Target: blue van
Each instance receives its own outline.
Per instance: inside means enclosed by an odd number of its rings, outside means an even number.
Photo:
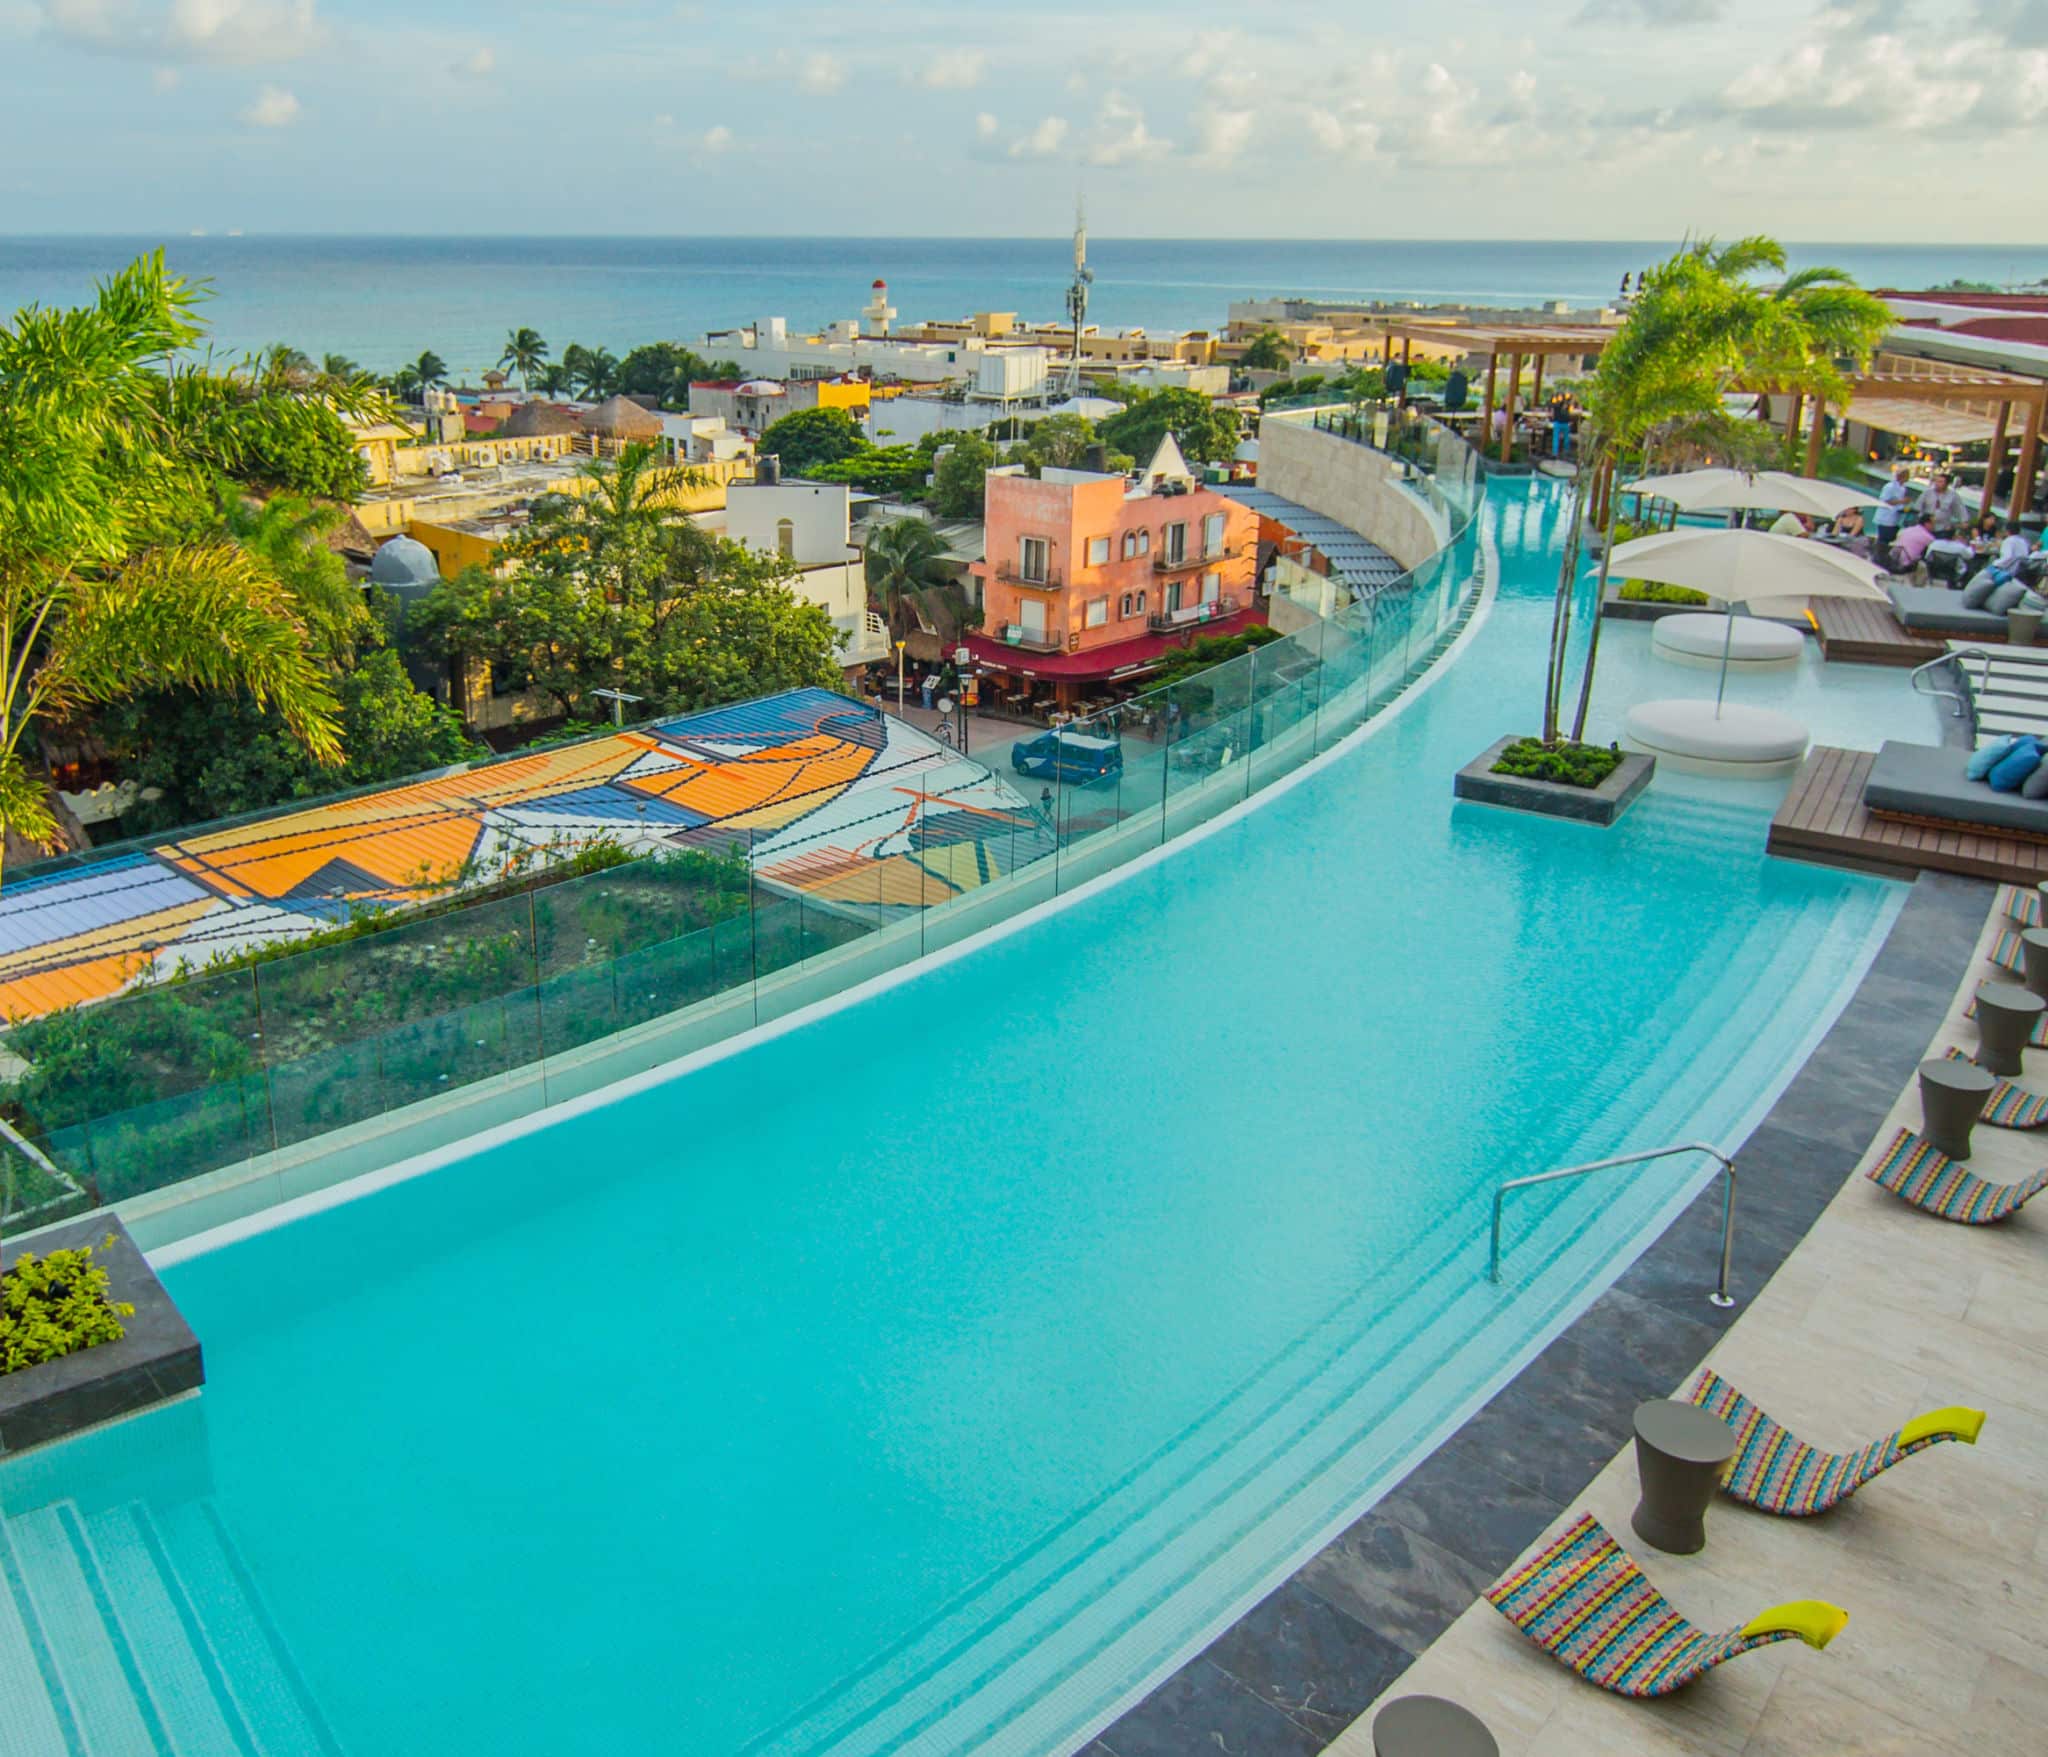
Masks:
[[[1124,767],[1121,745],[1113,740],[1066,731],[1051,731],[1013,744],[1011,756],[1014,772],[1031,778],[1083,785],[1114,780]]]

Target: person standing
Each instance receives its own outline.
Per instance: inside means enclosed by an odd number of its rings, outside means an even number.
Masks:
[[[1894,466],[1891,479],[1884,485],[1879,497],[1875,519],[1875,536],[1878,547],[1882,549],[1896,542],[1904,519],[1905,509],[1909,494],[1907,465],[1899,464]]]
[[[1928,518],[1937,537],[1950,536],[1964,525],[1966,517],[1963,505],[1946,472],[1936,472],[1928,489],[1923,492],[1915,506],[1916,514]]]
[[[1568,455],[1572,438],[1571,425],[1572,400],[1569,393],[1560,391],[1550,399],[1549,408],[1552,432],[1552,456],[1561,459]]]

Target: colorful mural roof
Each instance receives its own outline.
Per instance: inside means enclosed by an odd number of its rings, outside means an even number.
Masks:
[[[957,896],[1048,850],[1042,821],[1006,782],[910,725],[828,690],[805,689],[509,758],[493,764],[221,827],[26,874],[0,891],[0,1017],[13,1021],[114,993],[153,966],[160,972],[317,931],[362,908],[400,907],[542,868],[603,837],[644,853],[664,847],[742,847],[762,881],[818,900],[885,914]]]

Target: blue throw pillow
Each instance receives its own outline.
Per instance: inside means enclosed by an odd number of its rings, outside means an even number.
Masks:
[[[1981,781],[1986,779],[1995,765],[2021,741],[2017,735],[2009,735],[1982,747],[1971,756],[1966,766],[1966,777],[1973,781]]]
[[[2004,793],[2016,793],[2041,764],[2042,750],[2037,740],[2030,737],[2020,740],[2010,752],[1999,760],[1987,777],[1992,790]]]

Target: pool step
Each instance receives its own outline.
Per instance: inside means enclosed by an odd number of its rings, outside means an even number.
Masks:
[[[286,1654],[215,1509],[206,1502],[185,1502],[155,1510],[135,1502],[85,1514],[71,1501],[57,1501],[0,1520],[0,1752],[7,1757],[339,1757],[339,1749]]]

